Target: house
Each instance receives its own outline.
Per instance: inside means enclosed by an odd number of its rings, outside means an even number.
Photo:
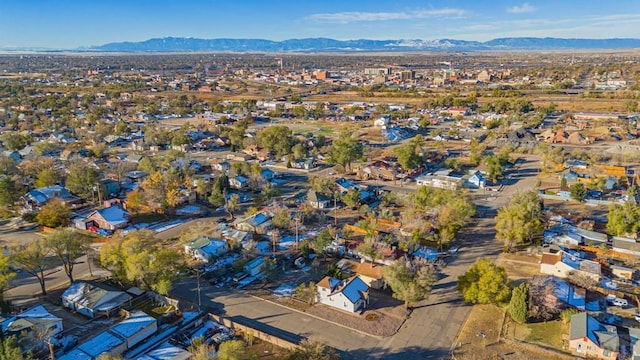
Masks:
[[[237,176],[236,176],[229,179],[229,183],[230,187],[239,190],[243,190],[247,188],[248,188],[249,180],[247,177],[241,175]]]
[[[344,193],[351,189],[354,189],[360,191],[361,189],[359,185],[345,178],[340,178],[335,180],[335,183],[338,189],[341,193]]]
[[[473,172],[467,180],[466,183],[468,187],[477,188],[484,188],[486,184],[486,179],[482,173],[477,170]]]
[[[104,315],[109,316],[130,302],[132,298],[129,294],[100,283],[83,281],[76,281],[63,292],[61,298],[63,306],[90,318],[95,318]]]
[[[364,310],[368,306],[369,300],[369,286],[358,276],[353,276],[344,280],[340,280],[327,276],[318,282],[317,287],[317,302],[342,310],[350,312],[355,312]]]
[[[265,211],[263,211],[243,219],[237,219],[234,223],[234,227],[239,230],[261,234],[266,234],[266,232],[272,228],[272,215]]]
[[[211,166],[213,170],[222,172],[227,173],[229,172],[231,167],[229,162],[225,161],[219,161],[221,162],[216,162],[211,165]]]
[[[63,329],[62,319],[55,316],[50,313],[41,305],[37,305],[19,314],[13,315],[6,318],[1,318],[0,326],[2,327],[2,333],[7,336],[14,335],[20,337],[26,336],[29,340],[29,342],[38,341],[38,342],[45,341],[62,333]],[[33,344],[37,346],[39,344]]]
[[[634,274],[635,274],[635,270],[631,268],[620,266],[615,265],[611,265],[610,268],[612,274],[620,279],[633,280]]]
[[[247,263],[244,267],[244,272],[248,274],[250,276],[255,276],[261,273],[262,272],[265,261],[263,257],[258,257]]]
[[[127,349],[130,349],[142,341],[146,340],[156,332],[158,328],[156,319],[145,313],[139,310],[133,312],[124,320],[119,323],[112,326],[109,330],[112,333],[125,340]]]
[[[3,151],[4,158],[5,157],[12,159],[14,162],[18,162],[22,161],[22,156],[19,152],[15,150],[11,151],[12,150],[5,150],[7,151]]]
[[[190,254],[195,259],[205,262],[210,262],[214,258],[223,255],[229,251],[229,246],[227,242],[222,240],[206,237],[208,236],[201,236],[196,239],[184,245],[184,250],[186,254]]]
[[[383,266],[377,265],[362,261],[359,262],[347,259],[343,259],[338,262],[337,266],[345,273],[349,274],[356,275],[371,288],[376,289],[380,289],[384,287],[383,272]]]
[[[388,116],[382,116],[375,120],[373,125],[374,127],[385,128],[390,122],[390,117]]]
[[[318,209],[324,209],[329,207],[330,206],[331,200],[322,194],[317,192],[313,190],[310,190],[307,194],[307,201],[311,207]]]
[[[611,325],[604,325],[591,316],[584,312],[572,315],[571,319],[569,339],[569,348],[574,355],[587,358],[606,359],[614,360],[618,358],[619,352],[619,339],[616,327]]]
[[[612,237],[612,250],[621,253],[628,254],[636,256],[640,256],[640,244],[635,239],[623,237]]]
[[[570,254],[561,250],[555,253],[551,252],[543,252],[540,267],[540,272],[544,274],[553,275],[563,278],[566,278],[572,275],[581,275],[592,279],[595,281],[599,281],[601,276],[601,266],[598,262],[582,259],[575,255]]]
[[[462,178],[457,176],[443,175],[434,174],[432,175],[422,175],[415,178],[416,182],[418,186],[426,186],[436,188],[448,189],[453,190],[457,189],[462,183]]]
[[[52,186],[35,189],[30,191],[21,198],[24,204],[24,207],[29,210],[36,210],[43,206],[47,202],[54,198],[57,198],[67,204],[73,204],[77,203],[81,200],[71,194],[68,189],[59,185]]]
[[[275,173],[270,169],[266,168],[261,170],[261,175],[262,179],[266,182],[269,182],[274,179],[275,175]]]
[[[123,208],[121,204],[113,204],[115,205],[93,211],[86,219],[91,220],[97,225],[98,228],[112,231],[126,227],[128,224],[130,214]]]

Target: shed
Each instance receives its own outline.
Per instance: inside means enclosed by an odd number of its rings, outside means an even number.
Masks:
[[[619,278],[621,278],[631,280],[632,280],[635,270],[631,268],[624,267],[615,265],[611,265],[613,266],[610,266],[611,273]]]

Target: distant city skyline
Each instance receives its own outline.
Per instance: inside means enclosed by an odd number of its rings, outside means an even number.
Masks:
[[[473,0],[437,0],[428,2],[404,0],[387,1],[357,0],[294,1],[288,0],[126,0],[97,1],[89,0],[9,0],[0,2],[0,47],[53,48],[68,49],[126,41],[141,41],[153,38],[171,37],[218,38],[253,38],[280,40],[295,38],[324,37],[341,40],[356,39],[452,39],[484,41],[501,37],[618,38],[640,38],[640,8],[626,0],[612,0],[604,2],[599,0],[568,1],[546,0],[513,1],[495,0],[488,2]]]

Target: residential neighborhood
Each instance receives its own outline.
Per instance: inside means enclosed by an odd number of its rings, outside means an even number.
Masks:
[[[566,359],[576,358],[631,359],[640,356],[640,312],[638,263],[640,226],[637,92],[638,56],[625,54],[627,62],[602,54],[573,54],[573,64],[554,65],[567,54],[469,55],[409,54],[405,56],[285,54],[276,62],[269,54],[190,53],[179,56],[160,54],[137,55],[9,54],[0,56],[0,211],[2,327],[7,343],[25,356],[42,359],[245,359],[484,359],[497,358]]]

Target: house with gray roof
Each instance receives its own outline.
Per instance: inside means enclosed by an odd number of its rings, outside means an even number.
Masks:
[[[640,243],[635,240],[635,239],[623,237],[612,237],[612,250],[621,253],[628,254],[636,256],[640,256]]]
[[[52,314],[41,305],[37,305],[19,314],[13,315],[6,317],[0,317],[0,325],[2,329],[2,333],[6,336],[12,336],[14,335],[23,339],[27,339],[29,343],[35,347],[39,347],[45,344],[46,341],[62,333],[63,329],[63,324],[62,319]]]
[[[76,281],[67,288],[61,296],[62,305],[67,308],[90,318],[95,318],[104,315],[109,316],[126,305],[132,300],[132,296],[124,292],[100,283],[84,281]]]
[[[319,303],[333,307],[342,310],[350,312],[357,312],[366,309],[369,303],[369,287],[358,275],[342,280],[327,276],[318,282],[316,298]]]
[[[317,192],[313,190],[310,190],[307,194],[307,201],[311,207],[318,209],[324,209],[329,207],[331,202],[329,198],[320,193]]]
[[[584,312],[573,315],[571,319],[569,341],[569,348],[572,353],[581,357],[614,360],[618,358],[620,340],[615,326],[602,324],[593,317]]]

